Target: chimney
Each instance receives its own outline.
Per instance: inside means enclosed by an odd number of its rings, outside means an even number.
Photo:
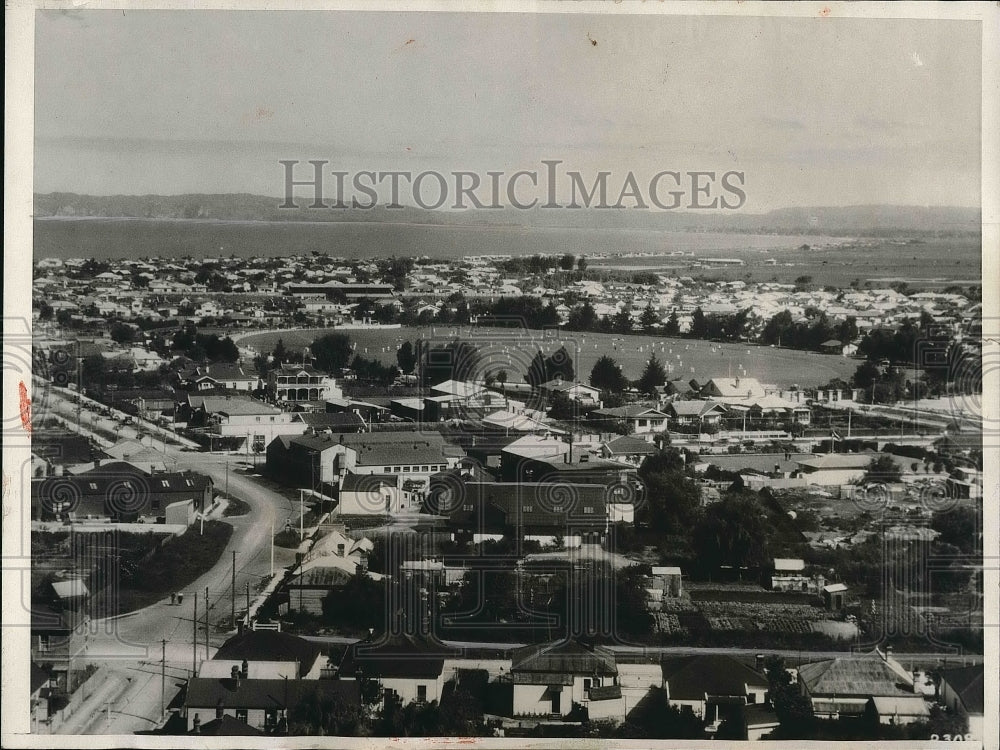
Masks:
[[[239,666],[233,665],[231,669],[231,678],[234,683],[236,688],[239,688],[241,680],[241,675]]]
[[[755,659],[755,670],[763,674],[765,666],[765,654],[756,654]]]
[[[193,719],[193,733],[200,734],[200,729],[201,725],[200,714],[196,713]]]
[[[244,659],[242,663],[242,667],[241,671],[243,679],[249,679],[249,667],[248,660]]]
[[[889,661],[893,656],[893,647],[887,643],[885,650],[884,657],[885,661]]]

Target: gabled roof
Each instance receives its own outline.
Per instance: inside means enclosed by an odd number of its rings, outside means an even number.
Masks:
[[[715,412],[721,413],[725,411],[721,405],[711,401],[699,400],[673,401],[666,407],[677,416],[687,416],[700,417]]]
[[[208,413],[219,413],[231,416],[240,415],[274,415],[282,413],[280,409],[252,398],[239,396],[198,396],[192,395],[188,397],[188,402],[191,408],[202,408]]]
[[[320,646],[297,636],[277,631],[261,630],[246,630],[227,640],[219,649],[213,658],[219,660],[276,661],[296,661],[300,663],[300,674],[305,674],[310,671],[321,652]]]
[[[875,696],[871,699],[877,713],[881,716],[905,716],[910,717],[914,716],[929,717],[929,711],[927,703],[921,695],[911,695],[909,696]]]
[[[592,676],[609,676],[618,674],[614,653],[604,646],[587,643],[579,639],[573,638],[566,640],[526,646],[515,650],[512,656],[511,672],[515,684],[571,684],[575,675]]]
[[[940,674],[943,681],[947,682],[960,697],[965,708],[969,713],[982,715],[984,711],[984,668],[982,664],[941,670]]]
[[[664,682],[668,685],[670,700],[703,700],[706,695],[719,696],[746,696],[746,685],[760,686],[768,684],[766,677],[733,657],[725,654],[701,654],[703,655],[665,657],[661,662],[661,670]]]

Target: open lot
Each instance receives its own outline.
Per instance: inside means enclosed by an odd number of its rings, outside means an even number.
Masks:
[[[430,326],[345,331],[356,345],[356,353],[394,364],[398,347],[405,341],[423,339],[435,345],[458,340],[475,344],[483,356],[478,369],[482,374],[506,368],[510,382],[522,381],[533,356],[540,349],[548,354],[565,345],[573,356],[578,377],[586,381],[596,360],[606,353],[616,359],[628,378],[638,379],[647,359],[654,353],[670,370],[670,377],[684,381],[740,374],[783,387],[798,384],[804,387],[824,384],[833,378],[849,379],[858,366],[857,361],[839,356],[761,346],[642,336],[477,327],[473,326]],[[314,339],[336,329],[296,329],[250,335],[241,339],[238,345],[264,352],[271,352],[280,338],[287,349],[295,351],[311,344]]]

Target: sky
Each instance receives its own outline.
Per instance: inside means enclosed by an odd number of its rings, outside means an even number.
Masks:
[[[35,137],[35,191],[110,194],[248,193],[281,196],[285,187],[280,159],[327,159],[331,170],[541,171],[541,159],[557,159],[589,178],[608,170],[615,185],[631,170],[642,182],[660,170],[742,171],[747,199],[741,210],[759,212],[781,207],[886,204],[979,206],[980,193],[981,50],[978,23],[967,21],[534,14],[72,10],[36,14]]]

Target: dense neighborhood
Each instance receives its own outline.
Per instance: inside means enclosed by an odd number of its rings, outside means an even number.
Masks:
[[[129,613],[179,621],[192,634],[157,636],[144,663],[160,682],[146,711],[155,732],[178,735],[569,736],[700,739],[925,739],[942,736],[983,738],[981,310],[978,287],[832,289],[803,276],[792,285],[712,279],[720,260],[680,256],[678,272],[595,272],[582,255],[347,261],[316,253],[306,258],[37,259],[33,285],[35,408],[32,414],[32,715],[36,732],[61,732],[119,678],[102,660],[94,624]],[[788,353],[801,357],[806,380],[766,383],[752,363]],[[398,336],[379,345],[366,336]]]

